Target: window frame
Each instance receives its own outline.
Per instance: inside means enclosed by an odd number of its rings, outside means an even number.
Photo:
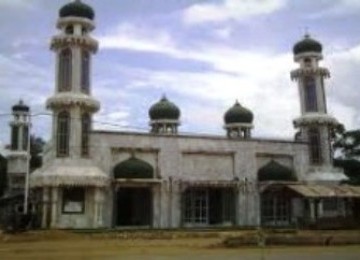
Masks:
[[[56,149],[57,157],[64,157],[69,156],[70,136],[71,123],[70,114],[68,111],[61,111],[57,116],[57,127],[56,132],[57,130],[56,139]]]
[[[90,68],[91,56],[89,51],[87,50],[82,50],[81,53],[81,92],[88,94],[90,93]]]
[[[84,214],[85,212],[86,191],[84,187],[67,187],[62,189],[62,214]],[[79,208],[79,209],[74,208],[75,205],[76,207],[76,203]],[[71,203],[73,208],[70,207],[72,206],[68,204]]]
[[[70,91],[72,88],[72,52],[70,48],[66,48],[61,50],[59,54],[58,75],[58,90],[59,92],[63,92]]]
[[[313,77],[305,77],[304,80],[304,99],[305,111],[308,112],[317,112],[319,108],[318,107],[318,101],[316,85],[316,79]]]

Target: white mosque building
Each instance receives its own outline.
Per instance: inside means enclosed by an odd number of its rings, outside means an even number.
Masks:
[[[228,227],[280,226],[307,225],[336,217],[351,217],[354,198],[360,196],[360,189],[339,183],[346,178],[342,171],[332,166],[332,134],[339,121],[327,113],[325,81],[331,74],[319,64],[322,59],[322,45],[307,35],[293,46],[294,60],[300,66],[290,73],[298,87],[301,110],[300,116],[294,120],[294,126],[299,130],[295,140],[270,140],[253,138],[251,134],[254,114],[237,102],[224,113],[224,136],[186,135],[179,133],[181,110],[164,96],[149,109],[150,128],[148,133],[115,131],[100,131],[92,129],[92,117],[100,108],[100,102],[92,95],[91,76],[91,61],[98,49],[98,42],[90,35],[95,28],[95,12],[90,6],[80,1],[73,1],[61,7],[57,24],[58,33],[51,39],[51,50],[55,53],[56,78],[54,94],[47,99],[46,106],[52,113],[52,133],[49,148],[44,155],[43,166],[31,174],[29,179],[32,209],[38,217],[43,228],[121,228],[134,227],[157,228]],[[29,109],[25,104],[20,103],[13,107],[12,146],[8,160],[9,186],[25,182],[26,162],[26,141]]]

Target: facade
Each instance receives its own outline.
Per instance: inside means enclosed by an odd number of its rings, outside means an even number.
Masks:
[[[299,68],[291,72],[291,76],[298,84],[301,107],[301,116],[294,120],[294,125],[299,131],[295,141],[257,139],[251,136],[254,114],[237,101],[224,115],[225,136],[181,135],[179,131],[181,110],[164,96],[149,109],[150,126],[149,133],[98,131],[92,129],[92,117],[100,108],[100,103],[91,93],[91,61],[98,48],[98,43],[90,34],[95,28],[93,8],[78,0],[64,5],[60,10],[57,24],[58,32],[51,40],[51,48],[56,58],[56,84],[54,95],[48,98],[46,105],[53,115],[51,144],[44,157],[43,166],[30,175],[32,203],[43,228],[102,228],[141,227],[158,228],[248,226],[286,226],[313,223],[324,217],[351,217],[351,206],[355,197],[360,197],[360,191],[355,187],[338,184],[347,177],[340,170],[332,167],[331,139],[333,130],[338,124],[337,120],[327,113],[324,79],[329,77],[329,70],[318,65],[322,57],[322,45],[307,35],[293,47],[294,60],[299,63]]]

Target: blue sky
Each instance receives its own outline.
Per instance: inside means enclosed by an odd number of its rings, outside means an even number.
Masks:
[[[289,79],[290,70],[296,68],[292,55],[292,45],[302,38],[307,28],[311,35],[323,43],[325,58],[321,65],[330,69],[332,77],[326,82],[329,111],[349,129],[358,128],[360,124],[360,94],[359,90],[360,41],[360,1],[356,0],[187,0],[86,0],[96,11],[96,29],[93,36],[100,41],[100,50],[93,60],[92,88],[94,97],[100,101],[102,106],[95,118],[95,129],[135,130],[148,131],[148,108],[164,94],[182,109],[180,132],[217,134],[223,135],[223,114],[237,100],[255,113],[253,136],[288,139],[293,137],[292,120],[300,114],[297,85]],[[63,0],[0,0],[0,114],[9,113],[12,105],[21,98],[31,106],[33,113],[45,113],[45,101],[54,92],[54,55],[49,49],[50,38],[57,33],[55,26],[59,8],[69,1]],[[35,116],[33,120],[33,133],[49,139],[50,116]],[[9,143],[9,116],[0,116],[0,144]]]

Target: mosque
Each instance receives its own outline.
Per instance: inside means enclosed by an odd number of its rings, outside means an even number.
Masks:
[[[13,107],[13,120],[11,124],[11,150],[8,159],[9,187],[14,190],[24,187],[24,183],[29,183],[29,206],[38,217],[42,228],[69,228],[80,229],[141,227],[146,228],[243,227],[270,226],[275,227],[294,226],[305,227],[327,219],[340,218],[347,219],[353,216],[353,205],[360,196],[360,188],[340,183],[347,178],[341,170],[332,166],[333,153],[331,146],[334,130],[339,124],[335,118],[327,113],[325,89],[325,79],[330,77],[329,70],[319,65],[323,57],[321,43],[307,35],[293,46],[294,61],[300,65],[289,74],[298,88],[301,107],[300,116],[292,121],[297,131],[294,141],[260,139],[252,137],[254,114],[238,102],[224,112],[224,135],[187,135],[179,133],[181,109],[165,96],[149,108],[149,132],[101,131],[92,129],[92,117],[100,108],[100,103],[91,93],[91,62],[98,49],[98,42],[90,35],[95,28],[95,12],[90,6],[80,1],[73,1],[61,7],[56,26],[59,32],[52,37],[50,46],[56,57],[56,78],[54,94],[46,100],[46,106],[52,113],[52,130],[51,139],[43,158],[43,166],[26,178],[26,141],[29,130],[29,118],[30,108],[21,102]]]

